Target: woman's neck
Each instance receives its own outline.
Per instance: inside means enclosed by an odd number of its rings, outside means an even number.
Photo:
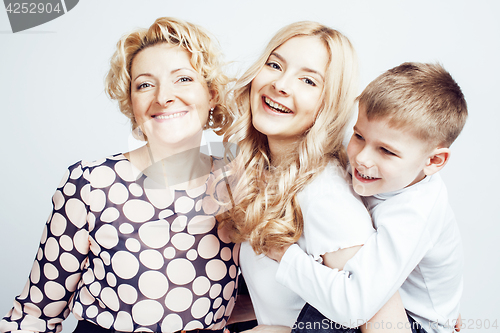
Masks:
[[[270,138],[268,136],[268,142],[271,158],[271,165],[276,167],[282,164],[282,161],[289,160],[290,154],[295,154],[297,148],[298,142],[296,141],[276,139]]]

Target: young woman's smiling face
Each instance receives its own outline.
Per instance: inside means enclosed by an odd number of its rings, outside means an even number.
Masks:
[[[166,44],[159,44],[140,51],[134,58],[131,68],[131,99],[133,112],[137,122],[147,136],[149,141],[153,140],[159,143],[174,145],[179,148],[191,141],[201,140],[201,133],[207,120],[209,109],[214,106],[205,80],[191,65],[189,52],[180,47]]]
[[[253,80],[251,86],[250,98],[253,126],[260,132],[267,135],[270,145],[274,139],[282,143],[293,142],[313,125],[321,102],[325,77],[329,56],[324,44],[318,37],[305,36],[293,37],[272,52],[265,65]]]

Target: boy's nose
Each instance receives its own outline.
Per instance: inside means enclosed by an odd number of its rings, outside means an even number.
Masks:
[[[369,149],[363,148],[356,156],[356,160],[357,164],[363,166],[368,169],[374,166],[374,162],[371,156]]]

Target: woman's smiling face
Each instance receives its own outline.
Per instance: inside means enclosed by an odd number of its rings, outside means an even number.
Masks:
[[[267,136],[269,141],[276,140],[283,142],[294,142],[312,126],[316,117],[321,101],[329,56],[324,44],[318,37],[306,36],[301,36],[292,38],[273,51],[265,65],[253,80],[251,86],[250,99],[253,125],[258,131]]]
[[[131,68],[131,102],[136,121],[150,140],[180,147],[192,140],[201,140],[201,134],[208,117],[209,109],[214,106],[211,99],[211,95],[204,79],[191,65],[189,52],[178,46],[171,46],[167,44],[159,44],[140,51],[133,60]]]

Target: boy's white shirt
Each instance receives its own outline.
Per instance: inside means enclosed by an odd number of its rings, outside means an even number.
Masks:
[[[343,271],[334,270],[322,265],[309,256],[296,245],[292,245],[286,252],[281,261],[276,276],[277,281],[294,291],[328,318],[351,327],[359,326],[363,322],[369,320],[389,299],[398,289],[405,307],[413,318],[422,324],[427,332],[451,332],[458,316],[463,283],[463,260],[462,245],[458,227],[448,202],[447,190],[439,175],[427,176],[420,182],[402,190],[364,198],[371,213],[377,232],[370,237],[361,249],[345,266]]]

